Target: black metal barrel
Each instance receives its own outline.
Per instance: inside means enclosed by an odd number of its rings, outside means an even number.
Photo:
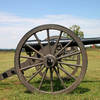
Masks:
[[[98,38],[84,38],[80,40],[84,43],[82,44],[86,45],[97,44],[100,44],[100,37],[96,37]]]
[[[89,45],[96,44],[100,44],[100,37],[95,37],[97,38],[82,38],[81,40],[84,45]],[[27,42],[24,47],[26,50],[26,51],[30,52],[30,48],[28,48],[26,44],[28,44],[32,46],[34,48],[38,50],[40,49],[40,45],[37,43],[31,40],[32,41],[27,41]],[[61,38],[60,43],[63,45],[61,46],[65,46],[71,39],[64,39],[66,38],[62,39]],[[48,44],[48,41],[47,40],[43,40],[42,42],[41,40],[42,45],[44,46]],[[71,41],[73,42],[69,45],[69,47],[73,46],[77,46],[77,43],[75,41]],[[51,46],[52,45],[55,44],[56,40],[57,39],[53,39],[51,40],[50,41]]]

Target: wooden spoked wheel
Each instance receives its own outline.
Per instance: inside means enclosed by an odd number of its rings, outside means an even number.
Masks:
[[[17,74],[21,82],[26,86],[28,90],[32,92],[36,91],[44,93],[47,93],[56,94],[65,92],[68,93],[74,90],[80,83],[83,79],[85,75],[87,67],[87,57],[86,52],[84,46],[79,38],[70,30],[65,27],[58,25],[51,24],[47,25],[42,25],[33,29],[24,35],[24,36],[19,43],[16,50],[15,57],[15,66]],[[76,61],[75,61],[70,57],[80,55],[80,63],[76,65]],[[22,68],[21,64],[24,60],[24,63],[27,59],[31,61],[30,65],[23,67]],[[62,42],[61,38],[63,33],[67,35],[68,37],[67,41],[63,43]],[[72,46],[74,43],[78,49],[76,50],[68,50],[69,47],[73,47]],[[50,39],[51,36],[55,36],[55,35],[60,37],[56,40],[52,41]],[[74,74],[75,75],[71,74],[75,68],[77,68],[78,66],[78,71]],[[24,49],[27,49],[28,52],[31,52],[31,56],[27,55]],[[62,48],[58,49],[57,50],[59,43],[63,44],[62,45]],[[70,77],[70,80],[65,79],[66,76]],[[43,74],[42,77],[38,74],[41,72]],[[65,48],[67,53],[64,54],[63,51],[65,50]],[[36,70],[36,68],[38,65],[40,69]],[[49,79],[47,81],[45,77],[49,77]],[[43,41],[43,40],[47,38],[47,41]],[[37,56],[34,56],[34,54],[37,54]]]

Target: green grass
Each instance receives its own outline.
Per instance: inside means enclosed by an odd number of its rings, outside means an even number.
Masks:
[[[26,89],[20,82],[17,77],[18,76],[13,76],[7,79],[0,81],[0,100],[100,100],[100,50],[98,49],[89,49],[87,50],[88,58],[88,67],[87,72],[85,78],[78,88],[75,89],[72,93],[66,94],[61,94],[55,95],[45,94],[37,93],[33,94],[29,93]],[[13,67],[14,63],[14,52],[0,52],[0,73],[1,73],[12,67]]]

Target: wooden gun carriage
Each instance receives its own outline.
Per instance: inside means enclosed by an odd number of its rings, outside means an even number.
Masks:
[[[59,25],[52,24],[48,24],[46,25],[42,25],[33,29],[26,33],[20,41],[16,49],[14,61],[14,67],[8,70],[1,74],[0,75],[0,80],[6,79],[7,78],[13,75],[16,75],[17,73],[19,80],[26,86],[29,91],[33,92],[38,91],[38,92],[54,94],[63,93],[63,92],[68,93],[74,90],[80,83],[83,79],[86,73],[87,67],[87,56],[86,51],[84,45],[99,44],[100,42],[100,38],[85,38],[81,39],[74,34],[74,32],[73,32],[67,28]]]

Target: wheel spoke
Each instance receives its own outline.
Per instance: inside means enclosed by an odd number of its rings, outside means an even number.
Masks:
[[[47,36],[49,49],[49,53],[51,53],[50,41],[49,30],[48,28],[47,30]]]
[[[76,80],[76,77],[75,77],[69,73],[70,72],[65,71],[63,67],[59,67],[62,65],[58,66],[59,68],[60,69],[67,75],[75,80]]]
[[[61,60],[68,61],[78,61],[75,59],[68,59],[65,58]]]
[[[23,58],[36,60],[43,61],[43,59],[35,57],[31,57],[25,56],[20,56],[20,58]]]
[[[74,69],[76,69],[71,66],[67,64],[67,66],[74,70]],[[59,63],[60,64],[62,64],[66,65],[66,63],[60,62]]]
[[[61,50],[57,52],[55,56],[59,55],[63,50],[71,44],[73,40],[72,40],[68,42]]]
[[[43,57],[44,57],[43,54],[38,51],[28,44],[26,44],[27,46],[35,52]]]
[[[63,56],[61,56],[57,58],[58,60],[64,58],[76,55],[82,53],[79,51],[69,54],[67,54]]]
[[[57,66],[57,72],[60,74],[59,68]]]
[[[26,81],[29,82],[40,72],[44,69],[44,66],[42,67],[35,73],[31,76],[29,80]]]
[[[64,68],[60,63],[60,65],[64,70]]]
[[[42,65],[44,63],[42,62],[40,63],[39,63],[27,66],[27,67],[20,68],[21,72],[23,70],[31,69],[30,68]]]
[[[44,73],[41,81],[39,87],[39,91],[41,87],[46,76],[48,69],[47,67]]]
[[[62,35],[62,31],[61,31],[58,39],[57,40],[55,45],[54,48],[53,55],[55,53],[57,46]]]
[[[53,72],[51,67],[50,70],[50,78],[51,88],[52,93],[53,91]]]
[[[36,39],[38,42],[38,43],[41,47],[43,50],[43,44],[42,46],[41,42],[36,34],[36,32],[34,35]]]
[[[77,50],[70,50],[66,52],[68,53],[66,54],[70,53],[73,53],[79,51]]]
[[[83,66],[81,65],[75,64],[71,64],[63,62],[58,61],[60,62],[57,63],[62,64],[69,66],[81,67]]]
[[[60,76],[60,75],[57,71],[55,67],[54,66],[54,71],[55,71],[58,78],[60,79],[61,83],[64,87],[66,90],[66,87],[63,80]]]

